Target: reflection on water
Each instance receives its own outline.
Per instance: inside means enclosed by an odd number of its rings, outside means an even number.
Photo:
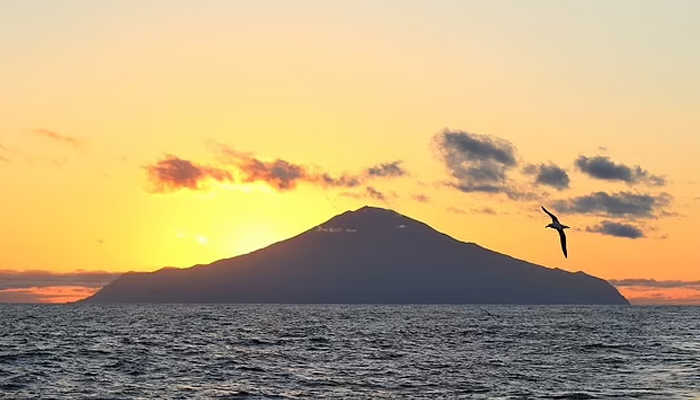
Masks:
[[[118,398],[123,399],[263,399],[274,398],[363,399],[374,398],[565,399],[677,399],[700,398],[700,307],[660,307],[640,306],[560,307],[484,306],[494,319],[477,306],[153,305],[129,306],[67,305],[0,305],[0,391],[5,399],[53,398],[70,399]]]

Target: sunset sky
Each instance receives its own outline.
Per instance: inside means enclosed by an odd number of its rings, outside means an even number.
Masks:
[[[700,23],[700,1],[534,1],[476,0],[200,1],[153,0],[141,1],[0,1],[0,184],[2,191],[0,213],[0,302],[31,301],[62,302],[87,296],[124,271],[152,271],[167,266],[185,267],[245,253],[299,233],[342,212],[368,204],[394,209],[461,240],[542,265],[587,273],[610,280],[634,303],[700,303]],[[539,205],[544,205],[569,226],[569,259],[562,257],[557,236]]]

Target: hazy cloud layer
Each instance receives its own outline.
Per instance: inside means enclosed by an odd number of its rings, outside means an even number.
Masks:
[[[598,233],[611,236],[634,239],[645,237],[643,230],[636,226],[629,224],[610,221],[602,221],[601,223],[595,226],[586,227],[586,232]]]
[[[617,181],[622,181],[631,184],[643,183],[654,186],[663,186],[666,182],[663,177],[652,174],[638,166],[631,167],[611,161],[609,157],[605,156],[598,156],[592,157],[580,156],[575,161],[576,167],[582,172],[593,178],[604,180]]]
[[[462,131],[452,131],[447,129],[436,135],[433,139],[440,157],[453,179],[450,185],[464,192],[505,193],[515,199],[521,197],[518,192],[507,186],[507,171],[517,165],[515,146],[509,141],[492,136],[475,134]]]
[[[700,281],[665,280],[645,279],[622,279],[618,280],[607,280],[613,285],[617,287],[637,287],[654,289],[665,288],[663,289],[678,288],[682,288],[700,290]]]
[[[0,290],[11,289],[23,289],[47,287],[70,286],[80,287],[99,288],[111,282],[123,273],[118,273],[99,271],[81,271],[62,273],[38,270],[21,271],[5,270],[0,270]]]
[[[607,280],[614,286],[633,304],[700,304],[700,281],[665,280],[643,279],[621,279],[617,280]]]
[[[654,195],[650,194],[643,194],[628,192],[619,192],[610,194],[605,192],[595,192],[590,194],[571,198],[554,202],[553,206],[557,211],[569,213],[588,214],[604,214],[614,217],[632,217],[651,218],[655,217],[657,212],[663,212],[663,208],[669,205],[672,198],[667,194]]]
[[[222,182],[233,182],[234,178],[230,171],[216,167],[205,166],[196,164],[188,160],[183,159],[167,154],[165,159],[157,162],[156,164],[145,167],[148,173],[148,178],[152,186],[151,192],[162,193],[169,192],[185,188],[193,190],[200,189],[205,181],[211,180]]]
[[[83,299],[97,292],[100,288],[76,287],[34,287],[30,288],[24,288],[0,290],[0,303],[62,303],[71,302]]]
[[[569,188],[570,182],[569,176],[566,170],[552,163],[547,164],[528,164],[523,170],[524,173],[535,176],[535,182],[539,184],[550,186],[560,190]]]
[[[36,129],[32,131],[35,135],[52,140],[56,142],[73,146],[80,146],[82,143],[82,139],[60,134],[56,132],[50,130],[42,129]]]

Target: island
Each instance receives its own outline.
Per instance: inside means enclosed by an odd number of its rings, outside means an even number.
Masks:
[[[366,206],[336,216],[298,235],[247,254],[187,268],[166,268],[153,272],[127,272],[80,303],[88,304],[111,303],[215,303],[344,304],[573,304],[628,305],[628,301],[608,281],[580,272],[572,272],[538,265],[487,249],[475,243],[460,241],[436,230],[424,223],[389,209]]]

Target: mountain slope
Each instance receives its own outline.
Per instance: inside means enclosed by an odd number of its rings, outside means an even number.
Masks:
[[[165,269],[150,273],[126,273],[83,302],[90,303],[413,303],[490,303],[513,304],[628,304],[627,300],[607,282],[580,272],[575,273],[543,267],[488,250],[473,243],[460,242],[420,222],[389,210],[372,207],[365,207],[343,213],[299,235],[248,254],[186,269]]]

